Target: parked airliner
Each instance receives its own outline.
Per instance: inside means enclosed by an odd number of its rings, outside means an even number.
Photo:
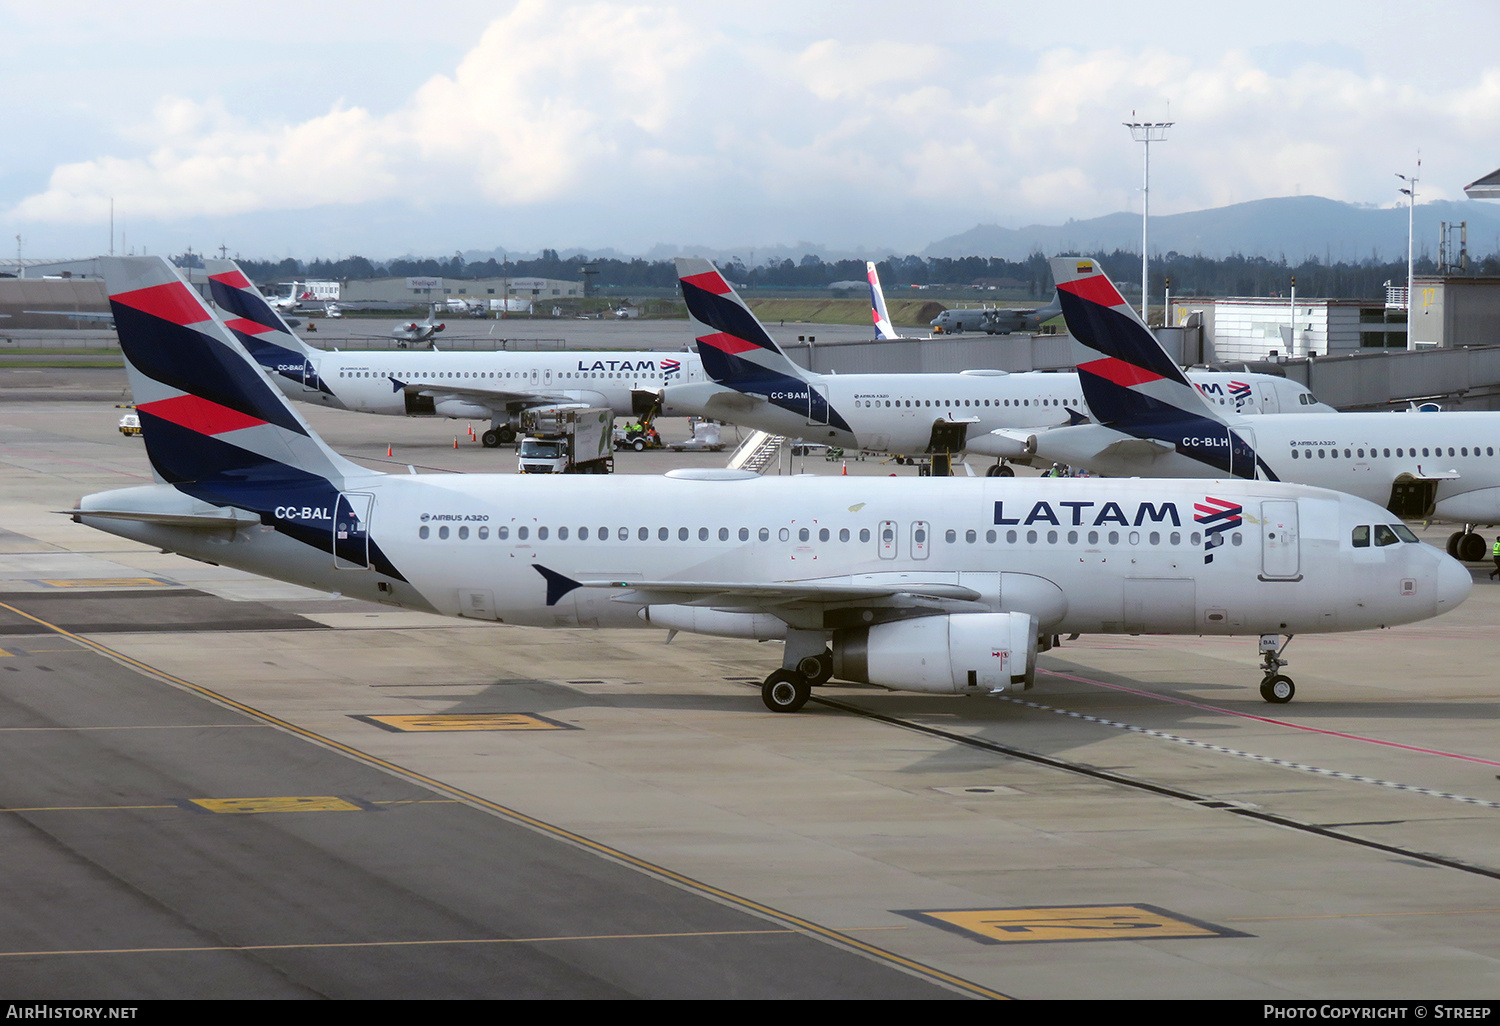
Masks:
[[[1371,502],[1324,490],[1267,482],[945,479],[915,490],[909,481],[880,477],[773,477],[718,469],[673,471],[665,477],[386,474],[361,467],[333,453],[272,385],[234,335],[165,259],[100,259],[156,483],[84,496],[71,514],[77,522],[186,556],[375,602],[497,622],[555,627],[643,627],[784,642],[782,666],[765,677],[761,698],[772,711],[793,712],[829,677],[929,693],[998,693],[1031,687],[1039,641],[1057,632],[1262,634],[1264,697],[1289,700],[1293,683],[1280,674],[1280,635],[1373,628],[1425,619],[1457,606],[1472,588],[1469,573]]]
[[[1026,443],[1039,457],[1112,475],[1216,478],[1224,476],[1311,484],[1347,492],[1383,505],[1405,519],[1435,519],[1465,525],[1449,539],[1449,553],[1474,562],[1486,558],[1488,548],[1473,526],[1500,524],[1500,412],[1460,411],[1433,413],[1307,413],[1249,420],[1204,402],[1094,260],[1056,257],[1051,261],[1068,327],[1075,341],[1080,381],[1095,423],[1035,433]]]
[[[491,427],[480,434],[482,444],[492,447],[515,440],[523,410],[546,405],[608,406],[621,416],[642,415],[659,400],[661,387],[671,382],[702,380],[700,360],[688,353],[608,351],[570,352],[320,350],[307,345],[292,332],[233,261],[206,260],[211,299],[239,339],[288,397],[337,409],[401,416],[437,416],[490,421]]]
[[[817,374],[800,368],[787,357],[719,271],[707,259],[678,259],[677,267],[707,382],[668,386],[662,397],[672,408],[782,435],[849,448],[905,454],[967,452],[1006,459],[1023,457],[1025,437],[1015,431],[1080,422],[1086,409],[1076,373],[1013,373],[989,370],[926,374]],[[1331,410],[1301,385],[1285,378],[1249,373],[1192,372],[1191,379],[1209,403],[1246,413],[1278,413],[1293,409]],[[1010,474],[1008,466],[990,467],[991,476]]]

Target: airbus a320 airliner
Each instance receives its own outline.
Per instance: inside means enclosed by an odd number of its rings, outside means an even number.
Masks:
[[[1464,525],[1448,539],[1449,554],[1471,561],[1484,560],[1488,549],[1474,526],[1500,522],[1500,411],[1456,411],[1436,413],[1300,413],[1250,420],[1204,402],[1094,260],[1074,257],[1051,260],[1069,331],[1074,339],[1079,374],[1088,408],[1097,423],[1037,432],[1026,444],[1043,458],[1118,476],[1225,477],[1295,482],[1337,489],[1384,505],[1392,514],[1409,519],[1437,519]]]
[[[233,261],[206,260],[212,301],[238,339],[271,376],[283,393],[294,399],[331,408],[398,416],[433,416],[491,421],[479,439],[489,448],[514,441],[523,410],[546,406],[577,405],[609,407],[619,416],[642,416],[659,401],[661,388],[670,383],[703,380],[698,356],[688,353],[609,351],[431,351],[321,350],[307,345],[295,335]]]
[[[802,369],[787,357],[721,273],[708,260],[679,258],[677,266],[704,371],[711,382],[669,385],[663,392],[664,404],[678,411],[697,414],[785,436],[850,448],[902,454],[967,452],[1004,459],[1026,459],[1026,431],[1081,422],[1086,410],[1077,374],[1041,372],[1009,374],[1003,372],[818,374]],[[1290,410],[1325,409],[1304,386],[1285,378],[1251,373],[1193,372],[1190,379],[1209,403],[1242,413],[1280,413]],[[1008,466],[990,467],[991,476],[1010,474]]]
[[[1269,482],[1034,479],[941,479],[915,489],[910,480],[876,477],[774,477],[724,470],[674,471],[665,476],[390,475],[356,465],[331,451],[277,391],[232,333],[170,264],[159,258],[101,259],[156,484],[87,495],[71,513],[77,522],[189,557],[385,604],[501,623],[561,627],[652,627],[785,642],[781,665],[764,679],[761,698],[772,711],[793,712],[829,677],[939,694],[999,693],[1032,687],[1039,641],[1057,632],[1261,635],[1266,700],[1288,701],[1293,683],[1280,673],[1280,636],[1372,628],[1421,620],[1454,608],[1471,590],[1470,574],[1375,504],[1329,491]]]

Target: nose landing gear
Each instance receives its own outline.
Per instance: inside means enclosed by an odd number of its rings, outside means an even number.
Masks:
[[[1283,643],[1280,635],[1260,635],[1259,647],[1262,657],[1263,678],[1260,687],[1261,696],[1266,702],[1274,704],[1284,704],[1291,701],[1295,693],[1295,685],[1291,678],[1279,673],[1281,667],[1288,665],[1287,661],[1280,658],[1281,654],[1293,638],[1289,634]]]

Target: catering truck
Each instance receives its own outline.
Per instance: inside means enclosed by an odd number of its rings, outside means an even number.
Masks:
[[[613,472],[613,412],[608,408],[576,407],[550,407],[526,411],[522,416],[524,433],[518,448],[519,473],[564,473],[605,474]]]

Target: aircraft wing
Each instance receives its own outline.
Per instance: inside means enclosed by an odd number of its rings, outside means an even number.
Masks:
[[[449,398],[458,399],[484,405],[506,405],[514,403],[536,404],[555,403],[573,403],[579,401],[562,392],[547,390],[522,390],[475,387],[471,385],[458,385],[448,382],[425,382],[421,381],[405,382],[391,377],[393,391],[403,391],[409,394],[425,395],[436,399]]]
[[[619,589],[618,601],[649,604],[669,604],[768,611],[781,607],[819,607],[853,605],[913,606],[923,601],[977,601],[981,596],[973,589],[953,584],[864,585],[815,582],[749,583],[724,582],[637,581],[580,581],[580,587]]]
[[[951,603],[977,602],[983,597],[973,589],[958,584],[894,578],[889,575],[866,575],[862,578],[803,581],[759,582],[666,580],[654,581],[608,579],[576,580],[537,564],[536,569],[547,582],[547,604],[552,605],[577,588],[615,590],[614,600],[638,605],[678,605],[763,612],[788,620],[803,619],[806,615],[836,608],[876,608],[941,612]]]

